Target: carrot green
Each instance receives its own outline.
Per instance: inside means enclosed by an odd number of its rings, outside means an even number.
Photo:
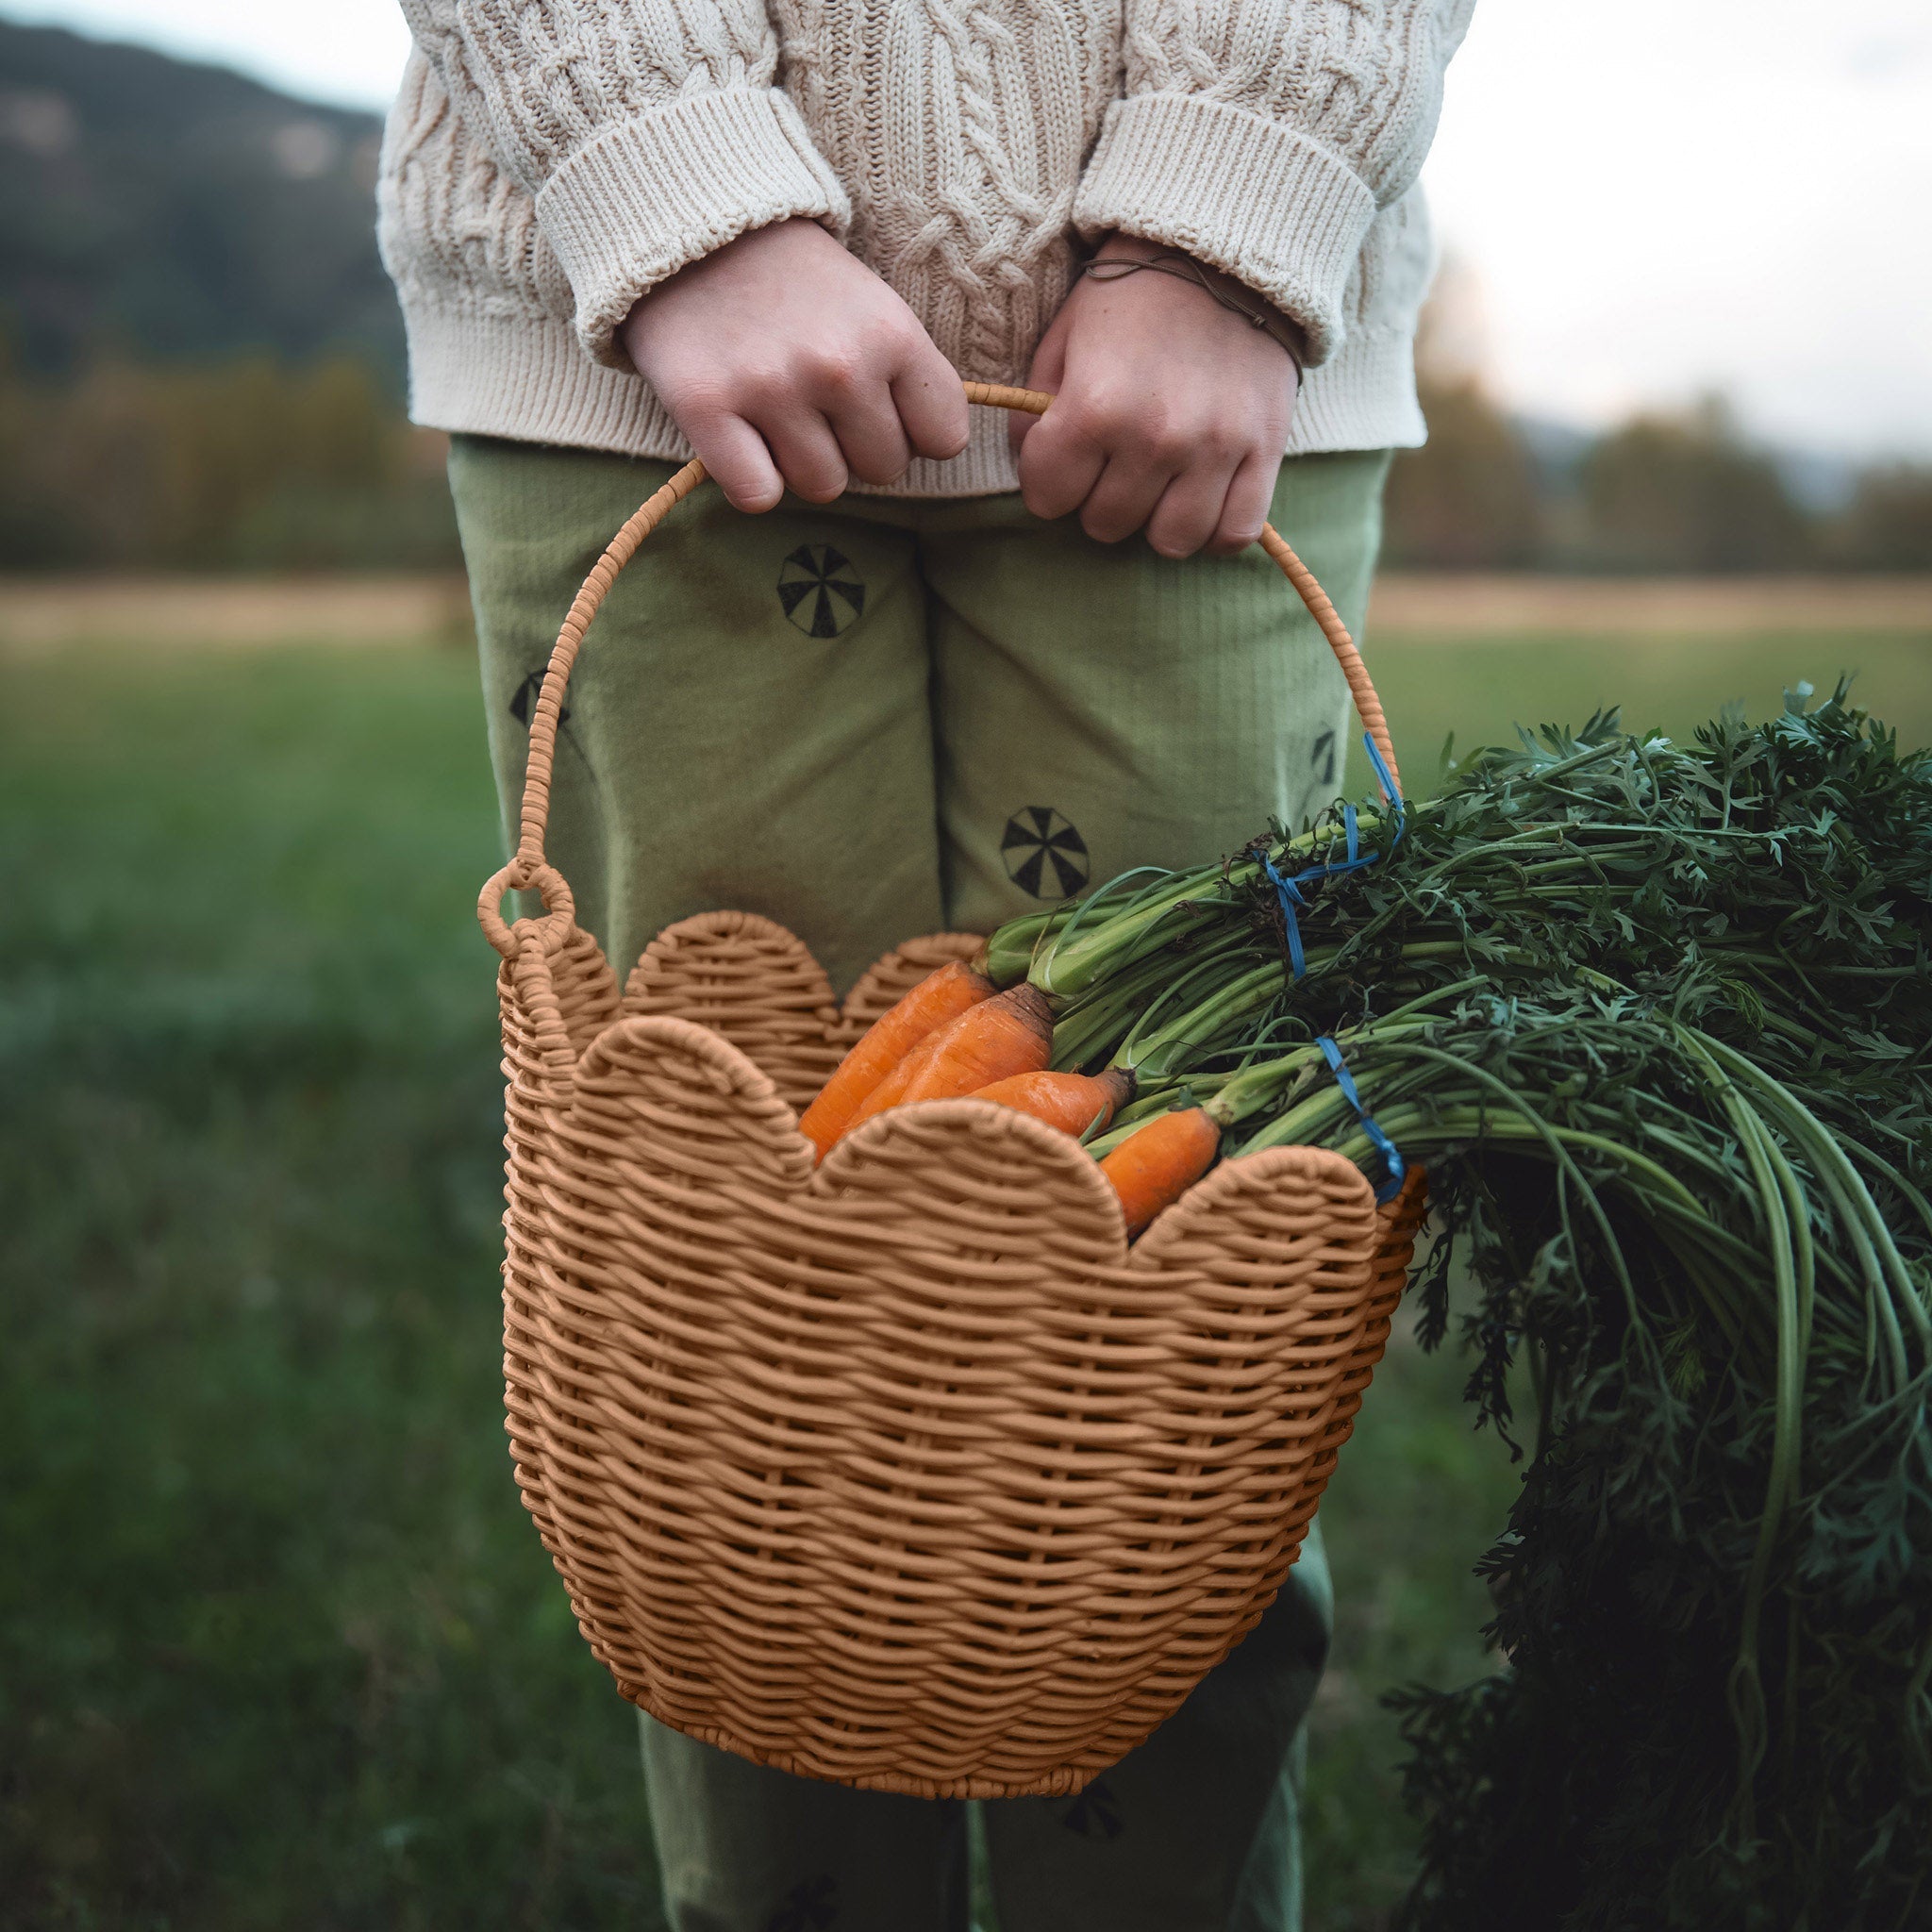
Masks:
[[[1469,1402],[1530,1459],[1507,1529],[1485,1557],[1507,1672],[1462,1690],[1403,1692],[1408,1796],[1424,1823],[1424,1863],[1403,1923],[1436,1932],[1467,1924],[1895,1926],[1932,1907],[1932,755],[1905,753],[1840,691],[1757,726],[1729,712],[1685,744],[1623,731],[1613,713],[1474,755],[1435,800],[1355,812],[1355,847],[1374,862],[1284,891],[1275,882],[1343,857],[1350,828],[1341,807],[1291,837],[1279,826],[1220,867],[1135,875],[993,937],[992,976],[1030,979],[1056,1006],[1055,1065],[1132,1070],[1138,1097],[1091,1146],[1101,1157],[1170,1108],[1205,1107],[1228,1155],[1294,1141],[1335,1147],[1381,1183],[1387,1166],[1363,1114],[1430,1176],[1437,1231],[1413,1290],[1428,1344],[1447,1339],[1451,1270],[1471,1282]],[[1511,1414],[1511,1367],[1530,1366],[1536,1414]],[[1360,1110],[1339,1086],[1323,1037],[1353,1076]]]

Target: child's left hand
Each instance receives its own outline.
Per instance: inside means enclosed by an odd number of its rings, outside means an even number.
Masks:
[[[1156,551],[1177,559],[1203,549],[1228,555],[1255,541],[1267,516],[1298,391],[1296,366],[1281,343],[1179,276],[1145,270],[1107,280],[1080,276],[1037,347],[1027,386],[1056,393],[1055,405],[1044,418],[1010,417],[1023,495],[1035,515],[1052,519],[1079,510],[1082,527],[1097,541],[1113,542],[1142,529]],[[1114,236],[1099,251],[1106,258],[1148,257],[1168,251],[1134,237]]]

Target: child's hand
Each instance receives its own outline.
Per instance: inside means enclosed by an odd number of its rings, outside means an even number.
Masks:
[[[633,308],[621,331],[625,349],[731,502],[743,511],[770,510],[787,488],[812,502],[830,502],[853,476],[880,485],[900,477],[913,455],[943,458],[958,454],[967,441],[968,411],[958,377],[902,299],[815,222],[795,218],[744,235],[660,283]]]
[[[1227,555],[1254,541],[1265,523],[1298,391],[1295,365],[1282,344],[1184,279],[1155,270],[1107,279],[1079,278],[1037,348],[1027,386],[1057,394],[1044,418],[1011,418],[1024,499],[1036,515],[1052,519],[1078,509],[1083,529],[1098,541],[1113,542],[1142,529],[1156,551],[1178,558],[1203,548]],[[1108,257],[1147,257],[1166,251],[1134,238],[1113,237],[1100,251]]]

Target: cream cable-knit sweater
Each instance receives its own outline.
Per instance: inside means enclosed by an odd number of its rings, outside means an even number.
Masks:
[[[1312,354],[1291,445],[1295,453],[1419,443],[1410,346],[1432,255],[1416,177],[1438,120],[1444,68],[1474,0],[402,0],[416,45],[388,126],[379,190],[382,246],[407,317],[415,418],[441,428],[668,458],[690,453],[667,413],[627,363],[614,331],[641,292],[739,234],[790,216],[819,218],[900,293],[962,375],[1015,383],[1066,291],[1081,240],[1117,228],[1182,249],[1238,276],[1305,325]],[[1016,486],[1003,423],[976,410],[969,452],[949,465],[919,461],[892,493],[970,495]]]

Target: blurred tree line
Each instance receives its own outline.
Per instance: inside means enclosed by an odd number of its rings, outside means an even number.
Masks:
[[[225,70],[56,29],[0,21],[0,569],[280,569],[451,567],[458,558],[438,437],[409,428],[400,408],[403,351],[399,315],[374,242],[373,197],[380,124],[374,115],[295,99]]]
[[[340,352],[302,365],[258,352],[201,364],[155,363],[109,357],[62,379],[34,375],[0,355],[0,569],[325,570],[454,568],[461,562],[442,468],[444,439],[408,425],[388,385],[360,358]]]
[[[1451,265],[1425,312],[1417,349],[1418,383],[1430,438],[1425,447],[1398,455],[1388,490],[1385,560],[1393,567],[1482,570],[1527,568],[1581,573],[1697,574],[1816,570],[1932,571],[1932,467],[1904,463],[1872,466],[1824,499],[1794,489],[1789,465],[1747,438],[1722,399],[1710,397],[1679,413],[1642,413],[1597,438],[1524,423],[1500,408],[1484,382],[1473,281]]]
[[[1474,380],[1422,387],[1430,442],[1397,456],[1388,490],[1386,561],[1393,567],[1487,570],[1524,567],[1581,573],[1657,574],[1777,572],[1803,570],[1932,571],[1932,467],[1895,462],[1864,470],[1845,500],[1825,508],[1806,503],[1774,456],[1745,440],[1724,403],[1711,398],[1680,414],[1642,414],[1569,454],[1544,451]]]
[[[351,352],[297,364],[262,352],[193,364],[107,358],[59,378],[24,371],[0,349],[0,570],[75,569],[291,570],[458,568],[461,559],[442,474],[443,438],[407,424],[387,380]],[[1678,416],[1642,415],[1594,440],[1529,430],[1499,408],[1474,375],[1433,374],[1425,358],[1423,394],[1431,440],[1396,458],[1388,493],[1386,561],[1398,568],[1669,574],[1827,570],[1932,571],[1932,467],[1895,464],[1866,470],[1842,502],[1823,509],[1801,501],[1774,456],[1748,442],[1722,405],[1710,401]]]

